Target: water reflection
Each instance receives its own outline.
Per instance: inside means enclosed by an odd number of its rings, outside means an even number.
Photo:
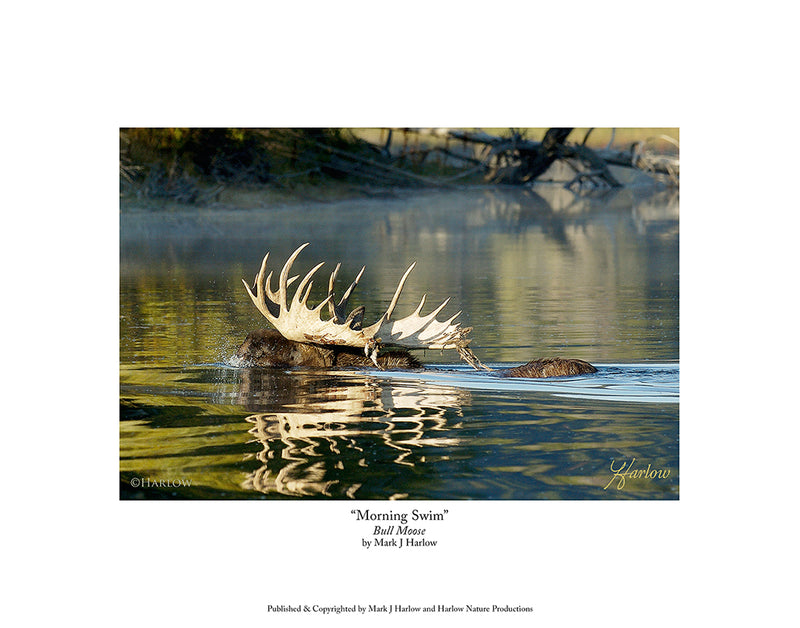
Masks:
[[[370,312],[383,312],[404,269],[414,260],[418,262],[398,307],[403,311],[414,306],[426,292],[430,302],[452,296],[453,310],[463,309],[462,324],[473,327],[474,346],[483,360],[522,363],[539,354],[569,355],[591,361],[675,360],[678,356],[678,198],[676,189],[610,191],[603,195],[582,196],[554,185],[523,189],[482,189],[418,194],[404,198],[307,205],[300,213],[294,208],[271,207],[267,210],[227,210],[121,215],[121,332],[123,356],[163,361],[176,354],[184,364],[225,360],[250,331],[265,324],[243,292],[241,278],[251,279],[267,249],[277,259],[286,259],[299,242],[313,243],[297,265],[305,270],[318,261],[343,262],[342,276],[352,277],[363,264],[368,268],[354,298]],[[323,281],[312,290],[311,303],[324,299]],[[174,345],[165,328],[175,329],[182,339]],[[429,352],[425,360],[442,363],[437,352]]]
[[[240,401],[244,407],[273,408],[273,412],[259,412],[245,418],[252,426],[248,432],[262,449],[252,456],[262,465],[247,476],[241,487],[247,490],[295,496],[318,496],[358,498],[366,474],[373,482],[377,474],[389,478],[400,472],[392,466],[414,467],[430,461],[433,450],[454,447],[460,442],[453,432],[460,427],[461,408],[469,399],[469,392],[432,386],[426,387],[408,383],[388,384],[360,376],[349,378],[344,374],[287,373],[270,370],[246,369],[243,373]],[[389,491],[388,499],[406,497],[406,493]]]
[[[191,487],[168,489],[164,498],[226,498],[487,499],[668,499],[677,497],[678,461],[677,366],[602,366],[598,376],[552,380],[502,380],[461,368],[434,369],[419,373],[244,369],[208,365],[183,369],[125,368],[121,374],[120,471],[124,498],[156,498],[158,488],[135,489],[132,480],[191,480]],[[630,460],[672,470],[669,480],[631,482],[622,490],[606,491],[611,461]]]
[[[679,231],[679,191],[672,188],[650,194],[638,200],[633,206],[633,216],[639,235],[654,235],[666,239],[677,238]]]
[[[398,498],[452,499],[677,498],[678,434],[679,197],[676,190],[628,188],[584,196],[551,184],[530,189],[470,189],[303,205],[245,210],[222,208],[120,213],[120,359],[121,399],[120,463],[123,485],[135,477],[190,477],[194,484],[167,497],[236,498],[300,496],[373,499]],[[421,352],[418,357],[433,368],[423,373],[402,374],[231,369],[227,362],[248,332],[266,325],[245,294],[240,279],[252,279],[266,250],[283,260],[305,240],[313,244],[297,269],[302,273],[318,261],[343,262],[342,276],[353,277],[362,265],[368,266],[355,298],[370,313],[384,312],[404,268],[418,261],[397,308],[407,314],[426,292],[430,303],[452,297],[451,314],[461,308],[463,325],[474,327],[472,348],[486,364],[515,365],[545,354],[581,358],[603,367],[595,378],[555,382],[503,381],[451,365],[456,358],[447,352]],[[611,461],[624,458],[673,469],[672,479],[641,490],[605,491]],[[324,299],[325,282],[319,282],[309,301]]]

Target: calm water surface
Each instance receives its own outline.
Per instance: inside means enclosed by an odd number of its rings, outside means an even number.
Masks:
[[[545,185],[535,191],[486,189],[401,194],[395,197],[238,210],[123,211],[121,215],[120,340],[120,465],[122,498],[537,499],[677,499],[679,482],[678,193],[636,187],[590,199]],[[463,309],[462,324],[473,327],[473,350],[488,366],[512,366],[547,354],[586,359],[600,368],[596,375],[548,380],[501,379],[459,363],[455,352],[418,352],[430,369],[412,372],[289,370],[237,368],[231,358],[248,332],[268,325],[248,299],[240,279],[251,282],[266,250],[277,267],[302,242],[311,242],[294,267],[298,274],[325,260],[310,301],[322,300],[328,272],[341,260],[340,282],[346,287],[363,264],[368,267],[350,304],[367,306],[365,322],[371,323],[385,310],[401,274],[416,260],[396,313],[409,314],[425,293],[431,308],[450,295],[446,315]]]

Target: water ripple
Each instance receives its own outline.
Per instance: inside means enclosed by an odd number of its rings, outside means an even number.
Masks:
[[[546,393],[560,397],[641,403],[679,403],[679,363],[656,363],[616,364],[595,364],[599,371],[591,375],[543,379],[523,378],[500,378],[490,373],[475,371],[464,365],[457,364],[443,365],[420,372],[370,371],[372,376],[397,380],[411,380],[471,390],[529,392]],[[503,364],[490,364],[491,368],[497,369],[512,366]]]

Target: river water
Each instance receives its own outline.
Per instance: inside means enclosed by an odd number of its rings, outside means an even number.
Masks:
[[[314,202],[249,209],[122,210],[120,221],[120,492],[122,499],[253,499],[276,498],[390,499],[678,499],[679,489],[679,219],[677,191],[638,186],[588,198],[545,184],[534,189],[479,189],[395,193],[344,202]],[[510,366],[551,355],[584,359],[598,366],[598,374],[549,380],[505,379],[469,368],[454,352],[417,352],[429,368],[421,372],[238,368],[232,357],[249,331],[269,325],[247,298],[241,279],[251,282],[267,250],[276,273],[295,247],[310,242],[294,266],[298,275],[324,260],[309,302],[323,299],[329,271],[341,261],[339,294],[364,264],[366,269],[350,304],[366,306],[365,324],[373,322],[387,307],[399,278],[411,262],[417,261],[396,310],[398,317],[410,313],[427,293],[428,309],[451,296],[444,316],[462,310],[462,325],[473,327],[471,349],[490,367]]]

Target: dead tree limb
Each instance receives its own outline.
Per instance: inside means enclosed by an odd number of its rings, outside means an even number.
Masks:
[[[392,174],[429,185],[438,186],[443,185],[441,182],[433,178],[415,174],[403,169],[393,166],[381,163],[371,159],[318,142],[314,142],[318,147],[331,153],[353,161],[362,163]]]
[[[528,141],[515,132],[510,139],[494,138],[483,133],[475,134],[459,133],[459,137],[480,143],[488,143],[492,146],[489,152],[490,168],[488,179],[496,183],[522,184],[534,181],[542,175],[558,160],[566,161],[575,160],[593,173],[593,178],[610,187],[622,187],[611,173],[603,160],[596,155],[592,149],[581,145],[566,144],[566,140],[573,128],[552,128],[547,130],[541,142]]]
[[[647,172],[667,177],[672,183],[677,183],[679,179],[679,160],[678,156],[672,156],[659,154],[647,148],[647,141],[632,144],[627,150],[612,149],[608,148],[597,151],[598,156],[607,163],[615,165],[638,169]],[[657,139],[664,139],[677,146],[677,142],[671,138],[664,136]]]
[[[605,149],[594,150],[585,145],[593,129],[588,130],[580,144],[568,144],[566,140],[573,128],[550,128],[541,142],[526,140],[513,130],[510,138],[493,136],[482,131],[450,130],[448,135],[452,138],[485,146],[482,156],[487,165],[487,180],[497,183],[523,184],[534,181],[547,171],[553,163],[559,160],[569,164],[578,175],[566,184],[568,188],[584,181],[590,181],[598,186],[621,187],[620,183],[610,171],[609,164],[637,169],[657,176],[662,175],[677,185],[679,174],[679,158],[660,154],[648,147],[649,140],[638,142],[625,151],[610,149],[611,141]],[[665,135],[655,139],[667,141],[677,146],[677,142]],[[580,164],[579,168],[574,167],[573,162]]]

